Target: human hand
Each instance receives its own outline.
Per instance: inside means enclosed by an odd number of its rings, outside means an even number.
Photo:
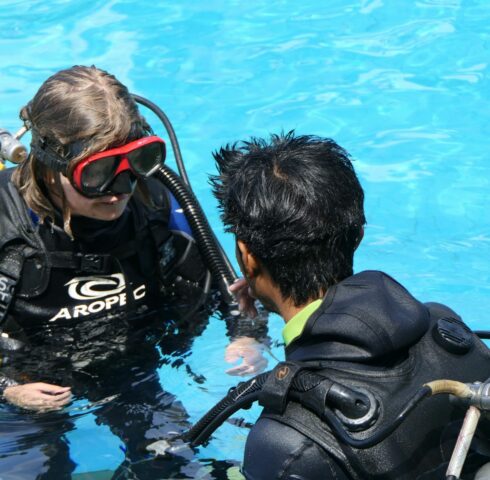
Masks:
[[[257,374],[261,372],[267,367],[268,361],[264,356],[265,345],[250,337],[239,337],[231,342],[227,347],[225,351],[225,361],[229,363],[235,362],[241,358],[243,359],[242,363],[227,370],[226,373],[235,376],[241,376]]]
[[[3,395],[8,402],[19,407],[31,410],[42,411],[59,410],[71,401],[71,388],[58,386],[40,382],[12,386],[5,388]]]
[[[245,278],[238,278],[229,288],[230,292],[235,295],[237,300],[240,311],[251,318],[255,318],[258,313],[255,304],[255,298]]]

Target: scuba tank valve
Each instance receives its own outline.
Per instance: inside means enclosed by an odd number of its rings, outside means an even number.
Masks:
[[[446,473],[446,480],[458,480],[462,471],[464,463],[472,442],[482,411],[490,411],[490,379],[487,379],[484,383],[478,382],[466,384],[454,381],[446,380],[441,380],[428,383],[425,385],[431,389],[431,395],[443,393],[448,393],[456,398],[458,402],[466,406],[469,406],[455,446]]]
[[[24,132],[23,128],[15,135],[13,135],[8,131],[4,129],[0,129],[0,161],[2,162],[9,161],[16,164],[21,163],[26,160],[28,154],[26,148],[18,139]]]

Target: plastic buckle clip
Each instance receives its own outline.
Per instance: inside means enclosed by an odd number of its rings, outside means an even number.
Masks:
[[[108,270],[109,259],[109,255],[87,254],[80,254],[80,271],[88,273],[106,273]]]

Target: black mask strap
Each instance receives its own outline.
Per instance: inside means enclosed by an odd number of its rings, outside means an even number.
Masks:
[[[32,128],[31,152],[38,160],[49,168],[66,176],[68,166],[71,160],[79,155],[84,149],[85,145],[85,141],[76,141],[68,145],[62,147],[64,152],[61,156],[53,147],[51,142],[37,133],[36,129]]]
[[[39,136],[35,129],[32,129],[31,152],[36,158],[36,159],[51,169],[64,175],[66,175],[69,161],[57,153],[48,143],[46,139]]]

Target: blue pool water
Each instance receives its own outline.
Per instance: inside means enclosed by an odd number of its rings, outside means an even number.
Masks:
[[[0,127],[18,130],[18,112],[51,73],[74,64],[94,64],[115,74],[131,91],[151,99],[164,109],[174,124],[194,189],[227,252],[233,253],[232,238],[223,233],[206,175],[215,172],[211,152],[226,142],[286,130],[333,137],[351,153],[366,192],[367,230],[357,256],[356,270],[381,269],[398,278],[421,300],[448,303],[474,328],[488,328],[490,297],[490,166],[487,137],[490,131],[490,11],[487,0],[345,0],[316,1],[224,0],[161,2],[142,0],[51,0],[3,0],[0,15]],[[182,367],[163,366],[160,374],[166,388],[178,395],[194,421],[216,402],[237,380],[224,374],[223,350],[227,342],[222,321],[213,318],[184,361],[207,380],[199,385]],[[97,426],[90,412],[77,419],[77,429],[69,434],[71,454],[79,473],[115,469],[123,458],[119,440],[105,427]],[[209,447],[197,453],[203,470],[188,473],[195,478],[203,478],[210,458],[240,460],[247,431],[225,424]],[[270,336],[280,342],[281,320],[271,317]],[[259,412],[255,408],[242,415],[252,421]],[[282,359],[281,346],[275,345],[272,353]]]

